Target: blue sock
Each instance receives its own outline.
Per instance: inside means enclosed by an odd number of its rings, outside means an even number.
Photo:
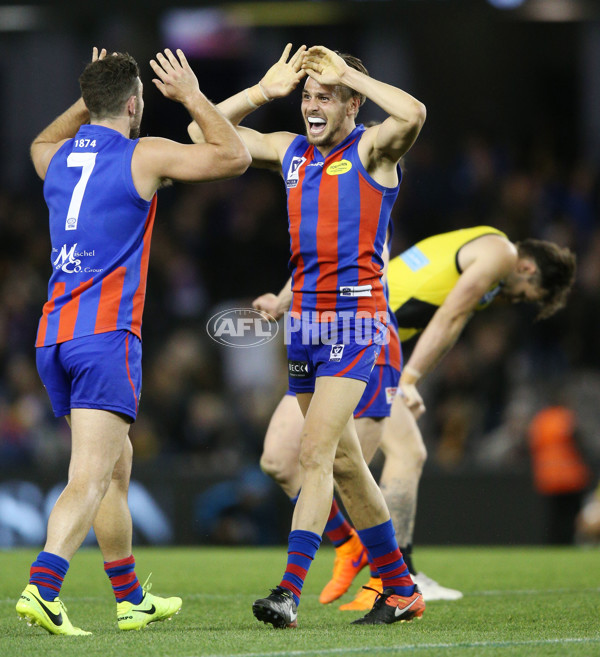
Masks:
[[[313,532],[302,530],[295,530],[289,533],[288,546],[288,560],[286,570],[282,580],[280,586],[289,590],[292,594],[296,605],[299,605],[299,601],[304,581],[311,563],[321,543],[321,536]]]
[[[111,582],[117,603],[125,601],[128,601],[135,605],[139,604],[142,601],[144,593],[135,573],[135,561],[133,555],[128,556],[130,557],[110,562],[104,562],[104,569]]]
[[[47,552],[43,551],[38,554],[37,558],[33,563],[30,569],[30,578],[29,583],[36,585],[40,594],[45,601],[52,601],[59,596],[63,581],[69,567],[69,562],[60,556]]]
[[[396,594],[407,597],[413,594],[415,587],[397,544],[395,533],[391,520],[385,521],[385,523],[358,531],[359,537],[371,556],[381,578],[383,589],[392,588]]]

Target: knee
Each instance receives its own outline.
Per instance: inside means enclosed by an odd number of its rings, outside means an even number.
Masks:
[[[396,463],[398,467],[405,471],[421,472],[427,459],[427,451],[420,434],[407,434],[398,436],[385,436],[381,446],[387,462]]]
[[[111,477],[112,481],[125,488],[128,487],[132,469],[133,451],[131,442],[128,438],[124,445],[122,453],[119,459],[113,469]]]
[[[292,478],[294,468],[294,464],[287,462],[285,458],[263,452],[263,453],[260,459],[260,466],[262,471],[279,485],[284,486],[290,482]]]
[[[363,459],[361,453],[349,452],[340,447],[338,447],[335,457],[333,468],[334,477],[336,481],[355,477]]]
[[[332,452],[317,441],[303,441],[300,452],[299,459],[300,466],[305,472],[309,471],[322,471],[332,473],[334,458]]]
[[[69,478],[66,488],[81,501],[85,501],[86,505],[92,505],[103,498],[110,484],[111,479],[110,472],[103,476],[95,476],[82,472],[74,472]]]
[[[335,460],[333,466],[333,472],[335,480],[339,481],[353,477],[356,471],[356,465],[353,460],[346,456],[338,457]]]
[[[423,468],[427,459],[428,454],[425,446],[422,441],[421,441],[414,449],[410,455],[411,460],[412,458],[413,467],[420,472]]]

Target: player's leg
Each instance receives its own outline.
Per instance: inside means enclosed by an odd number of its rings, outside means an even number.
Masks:
[[[93,524],[94,531],[105,562],[111,562],[126,559],[132,552],[132,521],[127,499],[132,463],[133,449],[128,436],[124,444],[122,452],[113,470],[109,486],[96,515]]]
[[[334,498],[334,504],[324,532],[333,542],[335,549],[335,555],[332,576],[320,593],[319,600],[322,604],[327,604],[339,598],[349,589],[358,573],[369,563],[366,549],[362,544],[356,531],[347,521]],[[372,456],[377,449],[380,441],[384,417],[357,417],[355,413],[355,425],[365,458]],[[358,409],[365,397],[371,398],[370,381],[357,407]],[[377,568],[373,567],[375,574]],[[371,609],[372,604],[366,608]]]
[[[142,587],[135,571],[135,561],[132,551],[132,520],[128,502],[128,493],[132,467],[133,453],[131,442],[127,436],[118,460],[112,471],[110,483],[94,519],[93,527],[104,559],[104,569],[110,580],[115,597],[118,627],[122,630],[140,629],[153,622],[169,619],[180,610],[183,601],[178,597],[161,598],[149,592],[150,586],[146,583]],[[137,402],[141,385],[141,343],[137,338],[126,332],[120,332],[112,336],[107,336],[105,341],[112,345],[113,360],[111,368],[112,388],[110,403],[121,409],[129,427],[137,414]],[[101,372],[99,376],[107,376],[107,372]]]
[[[300,446],[300,438],[304,417],[297,400],[295,394],[286,394],[279,403],[270,420],[265,437],[260,463],[261,469],[277,483],[291,500],[295,500],[301,487],[299,460]]]
[[[375,365],[371,373],[367,385],[354,413],[355,424],[364,458],[369,463],[380,445],[383,427],[389,417],[393,400],[396,392],[399,375],[398,368],[385,363]],[[346,544],[336,549],[332,579],[326,584],[319,598],[322,603],[331,602],[345,593],[358,573],[368,562],[365,549],[353,528],[352,539]],[[373,606],[374,596],[370,591],[361,588],[357,595],[360,599],[356,607],[353,602],[343,605],[343,609],[369,609]],[[374,581],[378,576],[376,567],[370,562],[370,579],[367,586],[381,589],[380,580]]]
[[[321,535],[329,515],[333,493],[333,465],[339,438],[364,390],[365,383],[359,380],[330,377],[319,377],[315,385],[313,380],[308,381],[306,387],[315,386],[315,392],[297,392],[297,398],[305,418],[301,433],[300,452],[300,461],[302,473],[302,486],[295,508],[288,543],[288,557],[286,569],[280,583],[267,598],[257,600],[253,606],[253,612],[257,619],[278,627],[295,627],[298,606],[304,581],[321,541]]]
[[[301,487],[299,459],[300,447],[300,438],[304,417],[294,393],[288,393],[280,401],[271,418],[266,434],[260,463],[261,469],[277,483],[295,505]],[[329,586],[322,591],[320,598],[321,603],[328,603],[340,597],[349,587],[355,576],[367,563],[366,551],[360,542],[355,531],[345,518],[334,497],[324,532],[336,549],[336,556],[334,566],[334,575]]]
[[[401,397],[397,396],[393,403],[390,417],[383,432],[381,447],[385,460],[380,481],[380,486],[386,500],[396,532],[397,540],[413,578],[423,593],[426,600],[455,600],[463,597],[460,591],[444,587],[423,573],[416,570],[412,561],[412,548],[417,505],[418,486],[427,455],[421,432],[413,415],[404,403]]]
[[[280,401],[271,418],[266,434],[260,464],[263,471],[276,481],[295,505],[301,486],[299,460],[300,446],[300,438],[304,417],[294,393],[288,393]],[[336,561],[333,571],[339,575],[340,567],[344,572],[333,580],[337,590],[340,579],[347,579],[347,565],[353,571],[348,582],[340,591],[323,591],[320,598],[321,602],[326,603],[336,599],[346,591],[355,576],[367,563],[366,552],[355,531],[345,518],[334,497],[324,532],[336,548]],[[358,550],[358,557],[354,554]]]
[[[367,549],[382,581],[383,593],[376,601],[371,611],[364,617],[354,622],[358,624],[375,624],[390,623],[422,616],[425,607],[423,599],[415,585],[404,562],[396,541],[394,529],[383,496],[364,459],[356,431],[349,424],[341,437],[335,459],[334,470],[338,491],[363,544]]]
[[[74,628],[68,620],[58,598],[70,560],[87,535],[110,483],[113,470],[123,450],[129,427],[129,423],[115,413],[97,409],[78,409],[71,411],[71,424],[72,444],[68,483],[58,499],[49,517],[46,544],[31,568],[30,581],[17,604],[18,614],[54,634],[83,634],[79,628]]]
[[[406,554],[411,554],[407,549],[412,543],[417,504],[418,486],[427,454],[416,420],[401,398],[397,396],[393,402],[390,418],[382,434],[381,449],[385,458],[380,480],[380,486],[389,508],[399,545]],[[407,558],[407,564],[411,569],[411,564]]]
[[[58,499],[49,517],[46,550],[70,560],[83,541],[92,525],[104,496],[109,487],[115,466],[122,454],[129,429],[129,423],[120,415],[112,412],[96,409],[73,408],[71,412],[71,427],[72,445],[68,483]]]
[[[94,529],[104,560],[104,569],[110,580],[117,604],[117,621],[120,630],[141,629],[150,623],[169,619],[179,611],[183,601],[178,597],[162,598],[148,592],[150,587],[141,586],[135,571],[135,561],[132,551],[132,521],[127,499],[132,463],[132,443],[127,439],[120,458],[113,470],[111,481],[94,521]]]
[[[426,453],[416,421],[400,397],[394,396],[390,416],[386,421],[380,434],[379,444],[368,436],[367,432],[359,434],[366,460],[370,462],[379,446],[385,457],[380,483],[380,487],[386,501],[395,530],[397,541],[413,579],[416,573],[412,568],[411,553],[418,485]],[[350,611],[371,609],[377,593],[382,591],[382,586],[376,572],[371,568],[370,579],[365,588],[359,590],[354,600],[341,606],[341,610]]]

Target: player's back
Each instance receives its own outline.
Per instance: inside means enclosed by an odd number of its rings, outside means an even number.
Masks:
[[[38,333],[37,346],[45,346],[82,336],[123,328],[140,334],[150,236],[154,217],[155,202],[142,199],[135,188],[131,172],[131,159],[137,141],[128,139],[115,130],[97,125],[83,125],[73,139],[67,141],[52,158],[45,178],[44,194],[49,210],[50,233],[52,245],[51,263],[53,270],[49,285],[48,296]]]
[[[424,329],[437,309],[444,301],[457,282],[462,273],[458,260],[458,253],[464,245],[484,235],[493,234],[506,237],[502,231],[489,226],[477,226],[431,236],[419,242],[391,260],[388,267],[389,302],[398,319],[400,340],[404,341]],[[492,298],[488,300],[482,299],[481,308],[490,302]]]

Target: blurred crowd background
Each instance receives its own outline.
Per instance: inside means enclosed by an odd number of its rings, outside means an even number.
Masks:
[[[457,477],[473,478],[472,496],[480,495],[477,482],[505,476],[520,477],[521,490],[536,494],[531,474],[530,426],[537,413],[553,405],[569,408],[575,419],[574,439],[591,471],[579,497],[593,492],[600,470],[600,112],[600,6],[582,1],[374,0],[359,2],[195,2],[168,9],[155,3],[70,7],[66,14],[37,5],[0,6],[0,527],[0,545],[40,540],[23,535],[20,501],[40,510],[51,487],[65,477],[70,442],[66,424],[54,418],[36,372],[33,342],[50,272],[50,249],[42,187],[28,160],[28,142],[78,96],[77,78],[95,45],[132,53],[140,63],[146,103],[142,133],[187,140],[185,112],[155,91],[148,61],[162,47],[182,47],[208,96],[216,102],[257,81],[285,46],[320,43],[361,57],[373,76],[407,90],[426,104],[429,116],[418,141],[406,157],[399,199],[394,210],[393,256],[427,235],[485,223],[505,231],[512,241],[530,237],[553,240],[574,250],[578,258],[577,280],[567,308],[549,320],[534,323],[535,309],[493,306],[473,319],[456,345],[422,387],[428,411],[420,421],[429,454],[422,486],[425,490]],[[282,539],[272,509],[283,509],[282,527],[288,527],[287,502],[257,467],[268,419],[287,386],[284,345],[279,340],[251,349],[231,349],[215,343],[206,332],[206,321],[221,309],[249,306],[258,294],[279,290],[287,279],[288,242],[284,185],[276,175],[251,169],[239,179],[195,186],[174,185],[161,190],[152,246],[144,324],[143,387],[139,418],[130,431],[135,451],[134,476],[142,479],[157,522],[175,525],[159,539],[230,543],[270,543]],[[253,114],[246,123],[261,130],[302,131],[298,92]],[[364,122],[382,118],[369,101],[358,117]],[[152,541],[153,530],[138,527],[140,540]],[[190,506],[184,513],[179,507],[183,490]],[[469,542],[464,535],[447,537],[449,542]]]

